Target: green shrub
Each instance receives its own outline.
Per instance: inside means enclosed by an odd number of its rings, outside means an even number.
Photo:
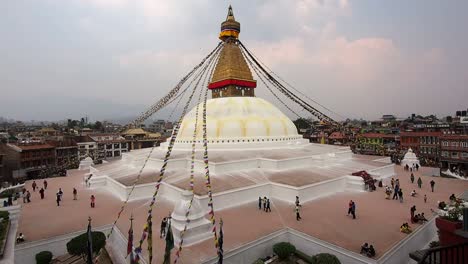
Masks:
[[[432,241],[431,243],[430,241],[429,248],[439,247],[440,246],[440,242],[438,241]]]
[[[68,253],[72,255],[79,256],[83,256],[87,254],[87,239],[88,241],[87,233],[82,234],[76,237],[71,240],[66,244]],[[104,247],[106,243],[106,236],[101,232],[92,232],[92,239],[93,253],[97,253],[100,249]]]
[[[15,196],[13,195],[17,192],[16,191],[15,189],[10,189],[6,190],[0,193],[0,198],[8,198],[11,194],[11,196]]]
[[[331,254],[325,253],[321,253],[312,257],[312,264],[341,264],[341,263],[336,256]]]
[[[295,246],[287,242],[281,242],[274,245],[273,248],[274,253],[282,260],[288,259],[290,255],[295,253],[296,249]]]
[[[43,251],[35,255],[37,264],[50,264],[52,260],[53,256],[51,252],[49,251]]]
[[[9,220],[9,214],[11,214],[7,211],[0,211],[0,218],[3,218],[5,220]]]

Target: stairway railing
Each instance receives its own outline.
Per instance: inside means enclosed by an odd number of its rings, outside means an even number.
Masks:
[[[427,250],[423,256],[418,263],[421,264],[461,264],[468,263],[468,242],[464,242],[458,244],[446,246],[432,248]]]

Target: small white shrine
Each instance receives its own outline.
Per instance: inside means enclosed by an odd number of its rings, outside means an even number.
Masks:
[[[410,168],[416,165],[420,166],[420,164],[419,160],[416,155],[410,147],[407,152],[404,156],[403,161],[402,159],[401,165],[404,166],[408,165]]]

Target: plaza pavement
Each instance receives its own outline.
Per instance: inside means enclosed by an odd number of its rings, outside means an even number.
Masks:
[[[421,177],[423,181],[423,189],[418,189],[416,184],[410,184],[409,173],[396,165],[396,171],[404,193],[404,202],[386,200],[383,188],[378,188],[376,192],[340,193],[302,204],[302,221],[296,221],[293,209],[294,196],[289,203],[272,199],[272,213],[266,213],[257,209],[257,201],[237,207],[216,212],[217,219],[222,216],[224,223],[224,248],[225,252],[284,228],[289,227],[358,253],[363,242],[373,244],[376,249],[378,258],[398,242],[408,236],[399,232],[399,226],[404,222],[410,222],[410,206],[416,205],[417,213],[424,212],[427,218],[433,217],[430,209],[436,209],[438,201],[447,201],[452,192],[458,195],[468,189],[468,181],[426,176],[432,168],[422,168],[414,174],[416,178]],[[27,188],[32,194],[31,203],[24,204],[18,226],[18,231],[25,234],[27,241],[34,241],[86,229],[88,215],[92,217],[94,227],[113,223],[122,204],[115,196],[103,190],[86,188],[83,184],[83,171],[72,170],[67,177],[48,179],[49,186],[44,200],[40,200],[38,190],[32,192],[31,181],[27,182]],[[118,223],[118,227],[123,234],[127,235],[130,213],[134,214],[134,237],[136,243],[140,237],[142,228],[146,218],[148,204],[148,200],[139,200],[128,204]],[[164,251],[164,240],[159,238],[159,224],[162,218],[170,214],[174,205],[158,197],[153,214],[155,244],[153,248],[156,262],[161,262]],[[214,241],[209,240],[183,249],[181,263],[196,263],[215,256]],[[350,198],[357,203],[357,219],[353,220],[346,212]],[[64,195],[63,201],[60,207],[56,207],[55,196],[58,188],[62,188]],[[96,208],[89,208],[90,194],[96,195]],[[431,192],[429,183],[432,178],[436,182],[434,194]],[[78,191],[78,200],[74,202],[72,192],[74,186]],[[410,197],[410,193],[414,188],[418,193],[418,197]],[[428,198],[427,204],[422,200],[425,193]],[[42,181],[36,181],[37,185],[42,186]],[[411,225],[415,230],[420,225]],[[383,182],[389,184],[389,179]]]

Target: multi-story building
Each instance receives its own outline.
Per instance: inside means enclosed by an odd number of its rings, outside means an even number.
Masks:
[[[104,151],[105,155],[104,159],[110,159],[114,158],[119,157],[124,153],[129,151],[129,142],[123,137],[117,134],[93,134],[88,136],[97,143],[97,147],[99,151]]]
[[[5,154],[1,153],[0,154],[0,181],[5,181],[4,176],[5,178],[4,169],[4,158]],[[0,150],[1,152],[1,148]]]
[[[379,155],[386,155],[392,150],[398,147],[400,138],[397,134],[370,133],[369,133],[365,133],[357,135],[355,145],[353,146],[353,150],[358,153],[364,154]]]
[[[78,166],[79,159],[78,154],[78,147],[77,143],[73,137],[64,137],[57,140],[48,140],[47,143],[51,145],[55,146],[56,158],[56,166],[60,168],[70,169]]]
[[[446,133],[440,136],[440,153],[441,171],[448,169],[452,172],[462,176],[467,177],[468,175],[468,134],[462,134],[464,135],[458,134]]]
[[[149,125],[149,131],[154,132],[164,133],[166,124],[165,120],[158,120]]]
[[[439,161],[439,157],[440,147],[439,139],[442,134],[442,131],[421,131],[423,132],[415,131],[406,131],[400,133],[401,147],[401,152],[404,153],[410,148],[415,152],[423,165],[429,165],[434,166],[438,165]]]
[[[100,164],[105,157],[105,152],[103,148],[102,149],[98,149],[97,141],[96,143],[90,136],[86,135],[87,136],[78,136],[77,139],[78,153],[78,157],[80,161],[88,157],[92,158],[95,164]]]
[[[161,134],[159,133],[150,133],[146,131],[141,128],[132,128],[127,130],[121,135],[130,143],[129,150],[147,148],[160,145],[161,139]]]
[[[49,144],[41,143],[30,143],[28,144],[5,144],[2,148],[5,154],[4,159],[4,164],[6,172],[6,178],[10,180],[21,181],[38,177],[41,171],[47,167],[55,165],[55,147]]]

